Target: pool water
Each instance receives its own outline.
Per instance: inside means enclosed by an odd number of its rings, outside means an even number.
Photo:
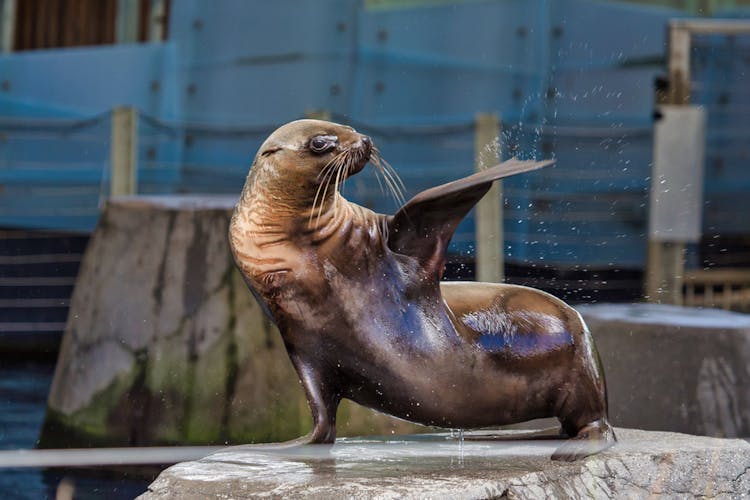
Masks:
[[[44,419],[47,397],[54,370],[54,364],[37,362],[17,362],[0,359],[0,450],[34,448]],[[54,499],[60,481],[67,479],[75,488],[74,499],[81,500],[107,498],[108,500],[131,499],[145,491],[150,481],[89,471],[50,469],[0,469],[0,498],[7,500],[23,500]]]

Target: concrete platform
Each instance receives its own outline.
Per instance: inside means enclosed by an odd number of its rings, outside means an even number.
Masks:
[[[576,307],[585,319],[594,337],[603,364],[608,386],[610,420],[616,426],[722,437],[750,437],[750,378],[748,363],[750,356],[750,315],[721,310],[693,308],[651,304],[599,304]]]
[[[164,471],[139,498],[143,500],[225,498],[317,498],[321,499],[356,498],[449,498],[474,499],[505,498],[648,498],[655,495],[661,498],[711,497],[722,498],[740,497],[750,494],[750,445],[745,441],[692,436],[683,434],[617,429],[618,445],[604,453],[573,463],[551,462],[549,457],[559,443],[555,441],[460,441],[448,434],[339,439],[334,447],[306,446],[277,449],[242,446],[225,449],[198,461],[181,463]],[[516,435],[504,430],[506,437]]]

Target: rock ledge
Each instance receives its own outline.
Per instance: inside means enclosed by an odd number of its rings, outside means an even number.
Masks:
[[[475,498],[646,498],[656,494],[661,498],[709,497],[728,498],[748,495],[750,491],[750,444],[744,441],[702,437],[682,434],[624,429],[617,429],[619,444],[605,453],[574,463],[553,463],[548,459],[558,443],[551,441],[497,441],[467,440],[462,443],[446,434],[384,438],[355,438],[338,440],[334,448],[307,446],[273,450],[247,446],[228,448],[197,461],[178,464],[164,471],[139,499],[247,498],[252,497],[289,498]],[[478,434],[466,433],[474,439]]]

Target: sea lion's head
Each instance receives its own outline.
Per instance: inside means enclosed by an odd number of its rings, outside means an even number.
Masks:
[[[255,165],[269,170],[274,174],[289,180],[295,180],[303,184],[311,183],[320,184],[328,182],[341,182],[347,177],[361,171],[370,159],[373,152],[373,142],[368,136],[358,133],[351,127],[321,120],[304,119],[288,123],[275,130],[260,147],[255,160]]]
[[[381,187],[386,187],[401,204],[403,185],[392,167],[381,158],[371,139],[348,126],[320,120],[303,119],[291,122],[280,127],[271,134],[258,150],[242,198],[254,197],[255,202],[262,199],[267,203],[274,199],[275,210],[282,205],[293,211],[309,213],[312,221],[312,213],[318,218],[339,197],[339,188],[348,177],[361,171],[369,161],[375,168],[375,174]]]

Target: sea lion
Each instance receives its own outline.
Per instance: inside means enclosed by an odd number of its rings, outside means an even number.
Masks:
[[[230,240],[234,258],[252,293],[279,329],[289,355],[303,385],[312,413],[315,428],[303,439],[311,444],[334,442],[336,409],[342,397],[405,420],[448,428],[474,428],[509,424],[544,417],[557,416],[569,438],[551,458],[573,460],[612,446],[616,438],[608,421],[605,381],[593,340],[579,313],[560,300],[539,290],[506,284],[440,282],[446,259],[446,248],[459,222],[489,189],[493,180],[549,165],[545,162],[511,160],[473,175],[419,193],[390,217],[347,201],[337,190],[342,180],[361,171],[369,160],[383,172],[386,182],[393,182],[370,139],[347,126],[316,120],[297,120],[279,128],[260,146],[230,224]]]

